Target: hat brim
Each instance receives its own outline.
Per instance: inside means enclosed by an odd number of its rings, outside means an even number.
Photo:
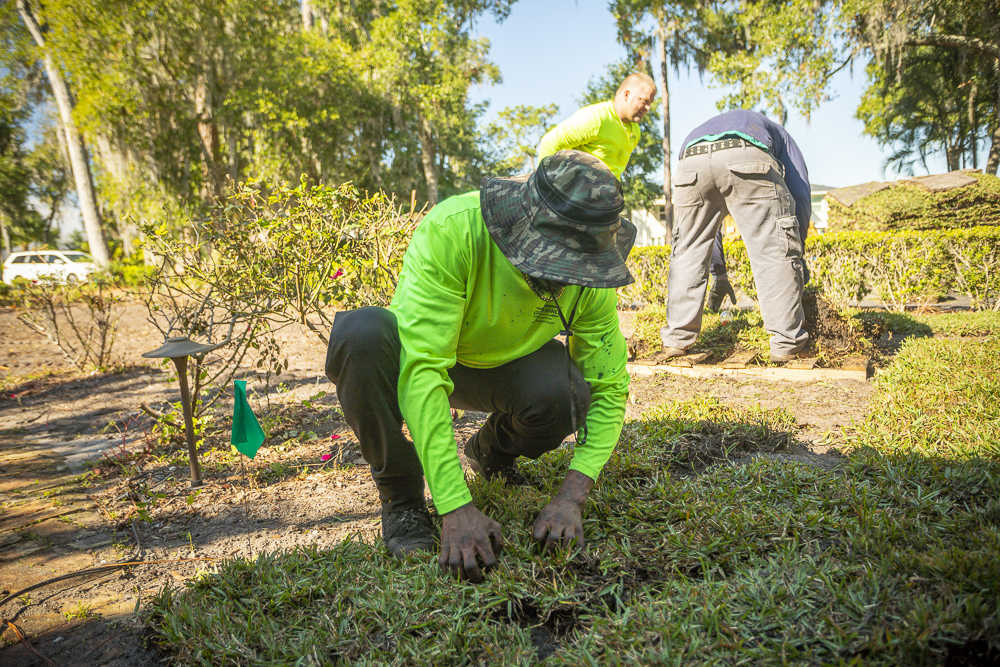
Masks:
[[[620,226],[616,233],[616,247],[602,253],[586,253],[569,248],[546,237],[533,226],[522,196],[525,188],[530,187],[530,180],[504,178],[485,178],[480,193],[481,208],[485,224],[494,242],[509,261],[522,272],[532,277],[586,287],[603,288],[617,288],[633,283],[634,279],[625,262],[635,242],[637,231],[634,225],[623,216],[620,217]]]

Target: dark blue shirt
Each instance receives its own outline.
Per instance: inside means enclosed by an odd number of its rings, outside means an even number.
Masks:
[[[696,128],[686,137],[680,148],[680,155],[691,144],[707,139],[715,140],[725,136],[741,136],[760,146],[765,147],[772,156],[784,166],[784,180],[795,202],[796,216],[799,222],[803,240],[808,229],[811,212],[811,192],[806,164],[800,151],[793,139],[782,126],[772,121],[762,114],[744,109],[736,109],[712,118]]]

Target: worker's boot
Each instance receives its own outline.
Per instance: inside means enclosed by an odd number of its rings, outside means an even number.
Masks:
[[[661,346],[661,349],[649,358],[655,364],[662,364],[673,358],[687,355],[688,351],[684,349],[665,346]]]
[[[381,520],[383,539],[391,555],[401,559],[410,554],[417,551],[433,551],[435,546],[434,531],[433,523],[426,507],[420,507],[414,509],[397,512],[388,512],[383,508]]]
[[[481,440],[478,433],[468,439],[464,448],[464,452],[469,461],[473,471],[486,480],[491,480],[495,478],[501,478],[506,484],[517,486],[524,484],[526,480],[516,468],[516,457],[500,453],[484,452],[484,448],[479,444]]]
[[[780,354],[772,352],[770,354],[770,361],[773,363],[786,363],[801,358],[809,357],[808,351],[802,350],[798,351],[786,354]]]

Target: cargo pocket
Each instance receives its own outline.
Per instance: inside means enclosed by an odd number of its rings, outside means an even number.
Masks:
[[[746,162],[727,165],[729,169],[734,175],[733,182],[733,190],[738,199],[744,201],[773,200],[778,198],[776,186],[774,180],[775,176],[772,165],[766,162]]]
[[[673,204],[677,207],[688,207],[701,205],[703,201],[697,182],[698,175],[697,172],[679,172],[674,175],[673,184],[674,184],[673,199]]]
[[[795,216],[783,216],[776,219],[778,237],[786,257],[802,257],[803,249],[798,220]]]

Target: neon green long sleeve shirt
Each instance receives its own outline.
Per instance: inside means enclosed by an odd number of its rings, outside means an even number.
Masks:
[[[472,368],[493,368],[532,353],[557,335],[562,326],[554,304],[547,304],[532,292],[520,271],[512,265],[493,242],[482,218],[478,191],[450,198],[434,207],[421,222],[406,251],[399,281],[390,309],[396,317],[402,349],[398,388],[401,412],[407,424],[438,512],[444,514],[472,501],[457,452],[448,399],[454,388],[447,371],[457,362]],[[596,480],[618,440],[624,419],[629,380],[626,365],[626,344],[618,325],[616,290],[567,286],[558,301],[567,317],[580,291],[584,289],[573,326],[569,352],[591,386],[592,400],[587,418],[588,440],[576,448],[570,467]]]
[[[601,159],[619,180],[627,166],[631,155],[637,145],[640,134],[640,126],[636,123],[623,123],[614,108],[612,100],[581,108],[543,136],[538,149],[539,160],[560,150],[573,149],[589,153]]]

